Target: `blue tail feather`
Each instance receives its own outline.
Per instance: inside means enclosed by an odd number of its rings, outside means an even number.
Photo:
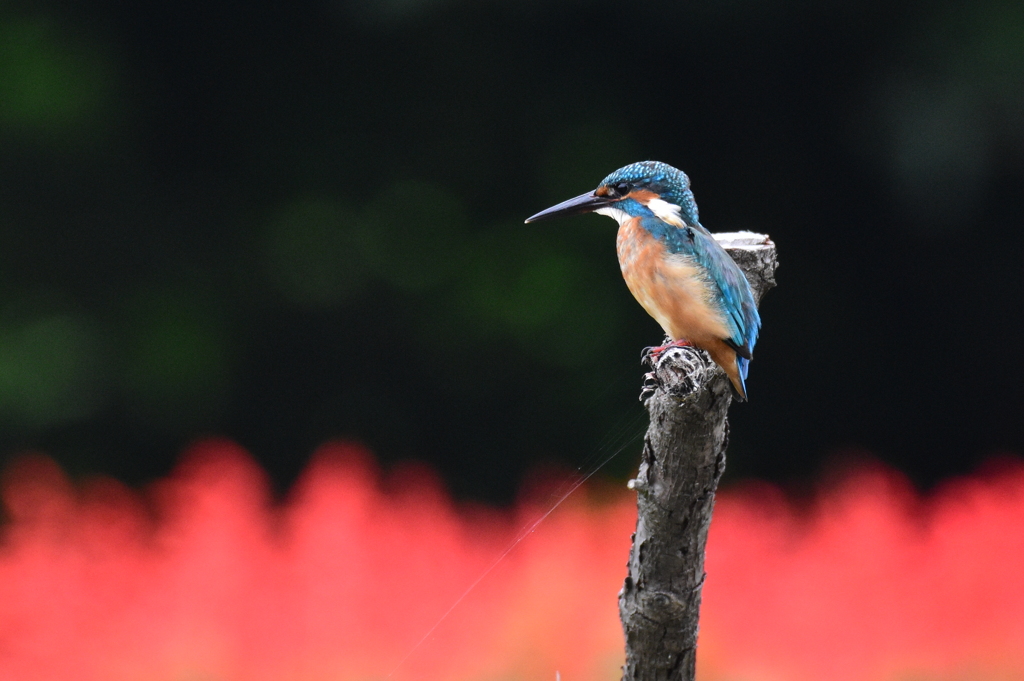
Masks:
[[[744,397],[746,394],[746,388],[745,383],[748,373],[750,360],[739,356],[737,356],[736,361],[738,372],[740,379],[740,383],[743,389]]]

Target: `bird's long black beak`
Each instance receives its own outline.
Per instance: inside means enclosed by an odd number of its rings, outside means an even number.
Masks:
[[[592,191],[555,205],[526,219],[526,223],[534,222],[555,217],[576,215],[591,212],[611,203],[608,198],[595,195]]]

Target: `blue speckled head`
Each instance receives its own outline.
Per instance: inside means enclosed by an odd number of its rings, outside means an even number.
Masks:
[[[644,161],[628,165],[613,172],[603,179],[599,186],[614,187],[621,183],[626,183],[635,188],[653,192],[669,203],[680,206],[681,216],[687,224],[694,225],[699,223],[698,209],[691,189],[688,176],[683,172],[665,163],[654,161]]]

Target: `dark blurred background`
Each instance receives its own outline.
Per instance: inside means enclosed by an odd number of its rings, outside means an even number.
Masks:
[[[902,469],[923,486],[971,469],[992,455],[1024,452],[1022,212],[1024,208],[1024,4],[1017,2],[668,2],[389,0],[156,3],[47,0],[0,5],[0,451],[6,459],[28,449],[48,452],[75,475],[111,474],[137,484],[168,472],[186,443],[207,434],[226,435],[250,449],[283,491],[319,442],[337,436],[366,442],[386,466],[407,458],[429,462],[459,496],[506,502],[528,471],[545,462],[585,466],[641,430],[639,350],[661,340],[660,330],[632,299],[617,272],[613,221],[596,215],[523,226],[524,217],[593,187],[609,171],[637,159],[661,159],[690,173],[704,224],[713,231],[754,230],[769,233],[780,249],[779,287],[763,301],[764,326],[749,380],[751,403],[733,407],[729,475],[798,484],[854,451],[866,451]],[[640,447],[635,441],[607,470],[628,475]]]

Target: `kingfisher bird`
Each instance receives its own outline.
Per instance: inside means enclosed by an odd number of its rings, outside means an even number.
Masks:
[[[671,342],[652,351],[657,354],[672,346],[691,345],[707,351],[713,361],[725,371],[739,400],[745,401],[748,367],[761,323],[752,292],[744,273],[699,221],[697,207],[687,174],[664,163],[646,160],[620,168],[603,179],[596,189],[561,203],[528,218],[527,223],[555,217],[593,212],[614,218],[618,222],[617,255],[626,285],[643,308],[660,324]]]

